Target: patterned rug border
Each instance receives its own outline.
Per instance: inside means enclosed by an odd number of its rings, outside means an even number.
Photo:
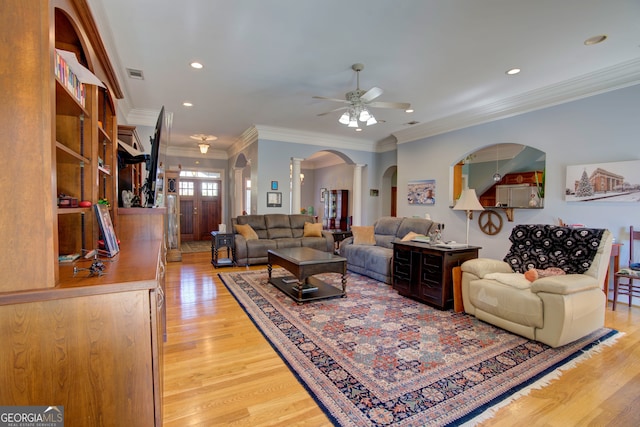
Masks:
[[[612,346],[624,334],[609,328],[603,328],[610,331],[579,348],[572,353],[528,379],[516,385],[471,411],[446,425],[459,425],[470,426],[486,420],[492,418],[497,410],[511,403],[520,397],[529,394],[531,390],[539,389],[548,385],[552,381],[560,377],[562,373],[574,367],[581,362],[589,358],[594,354],[600,352],[605,347]],[[256,327],[294,375],[334,425],[338,426],[342,425],[339,419],[334,416],[331,411],[290,362],[269,336],[264,326],[261,326],[225,279],[226,276],[234,283],[233,275],[256,274],[266,274],[266,270],[253,270],[245,272],[218,273],[219,278]],[[244,290],[240,290],[251,302],[255,304],[252,298]],[[349,272],[350,276],[369,279],[355,273]],[[273,269],[275,274],[282,269]]]

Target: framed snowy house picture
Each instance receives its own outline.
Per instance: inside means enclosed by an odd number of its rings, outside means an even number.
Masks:
[[[590,164],[574,165],[567,166],[565,190],[565,201],[570,202],[640,202],[640,160]]]

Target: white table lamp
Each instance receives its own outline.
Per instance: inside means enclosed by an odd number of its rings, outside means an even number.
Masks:
[[[467,218],[466,225],[466,243],[468,246],[469,228],[469,222],[473,211],[479,211],[484,210],[483,206],[480,203],[476,194],[475,189],[464,189],[460,197],[453,208],[453,210],[461,210],[466,211]]]

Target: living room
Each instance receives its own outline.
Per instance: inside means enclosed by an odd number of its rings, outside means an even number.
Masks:
[[[140,209],[116,219],[123,250],[110,260],[58,265],[58,256],[66,245],[86,238],[71,221],[93,218],[93,207],[60,207],[60,186],[92,169],[87,200],[103,202],[103,183],[113,181],[116,166],[97,153],[117,131],[117,124],[136,126],[146,151],[162,101],[145,104],[130,94],[144,92],[147,82],[155,82],[164,62],[179,62],[186,67],[196,54],[181,46],[182,58],[143,66],[146,82],[120,77],[137,62],[114,54],[127,44],[102,31],[105,18],[135,29],[150,4],[122,2],[117,15],[96,14],[97,27],[86,26],[96,5],[106,6],[111,1],[53,0],[44,8],[13,0],[10,7],[23,11],[14,17],[5,14],[1,28],[16,73],[1,75],[7,101],[3,107],[2,166],[6,176],[0,235],[6,243],[1,268],[6,276],[0,297],[3,342],[8,343],[0,354],[5,370],[0,405],[36,404],[33,395],[49,397],[46,390],[75,398],[64,411],[82,426],[113,418],[104,409],[116,407],[127,413],[130,425],[161,425],[181,425],[196,423],[203,425],[339,425],[325,404],[315,399],[270,345],[219,277],[265,277],[266,265],[212,269],[210,253],[185,254],[182,262],[162,263],[162,239],[150,232],[155,242],[133,242],[150,228],[161,230],[162,209]],[[469,243],[481,247],[480,256],[501,259],[509,248],[508,236],[515,225],[569,223],[609,229],[621,246],[622,263],[628,258],[629,227],[640,212],[636,202],[576,202],[567,197],[568,168],[638,160],[633,150],[639,129],[640,68],[635,27],[619,32],[614,27],[582,34],[573,41],[588,53],[621,39],[636,50],[634,55],[575,75],[561,70],[542,87],[503,92],[498,103],[490,90],[445,97],[463,108],[440,116],[445,107],[433,86],[423,94],[422,85],[396,89],[418,65],[403,70],[376,50],[367,55],[356,46],[329,63],[302,49],[292,49],[303,62],[262,59],[266,70],[296,68],[300,74],[283,83],[272,81],[255,66],[233,68],[248,89],[234,93],[202,91],[201,108],[206,97],[248,113],[254,103],[246,100],[262,91],[248,75],[270,82],[272,104],[261,104],[262,114],[246,120],[239,131],[219,133],[226,119],[217,106],[196,113],[212,126],[204,129],[180,108],[184,97],[159,90],[173,103],[172,141],[164,165],[167,171],[198,170],[221,173],[222,221],[229,228],[246,205],[245,180],[251,179],[250,214],[291,214],[310,206],[321,216],[322,188],[350,190],[350,213],[355,225],[368,225],[393,212],[399,217],[428,217],[445,225],[444,239],[465,242],[467,215],[452,208],[455,197],[453,168],[479,149],[503,143],[528,145],[545,153],[544,208],[520,209],[494,211],[504,220],[501,232],[490,236],[481,231],[477,211],[470,222]],[[632,409],[638,392],[638,353],[640,309],[621,300],[616,312],[607,305],[605,326],[623,333],[564,371],[562,377],[503,408],[484,425],[510,425],[517,423],[635,425],[639,419]],[[413,113],[385,109],[373,110],[380,123],[359,133],[338,122],[339,112],[317,117],[338,105],[312,96],[340,97],[358,85],[351,63],[362,60],[366,65],[360,77],[364,89],[379,84],[385,91],[381,101],[409,101],[424,108]],[[53,43],[86,52],[83,60],[109,88],[93,88],[88,107],[67,109],[62,87],[52,71]],[[408,185],[425,179],[435,183],[435,203],[415,204],[407,202]],[[437,13],[412,14],[415,2],[399,8],[405,17],[415,15],[411,27],[437,25]],[[373,285],[355,274],[348,279],[348,298],[334,299],[342,305],[357,304],[360,284]],[[205,60],[205,69],[216,75],[188,75],[203,88],[229,75]],[[95,151],[87,155],[65,144],[67,137],[82,132]],[[300,123],[311,123],[309,129],[288,127],[266,114],[286,110]],[[55,26],[70,30],[60,15],[67,15],[80,36],[77,40],[53,35]],[[219,134],[206,153],[200,151],[191,133]],[[331,45],[345,36],[319,21],[313,29],[318,38],[334,30]],[[300,102],[292,107],[279,98],[297,82]],[[584,39],[606,30],[611,37],[600,46],[583,46]],[[216,38],[243,39],[242,25],[216,33]],[[501,63],[495,70],[505,87],[519,83],[504,75],[508,64]],[[283,22],[280,35],[305,30],[304,24]],[[366,3],[345,6],[366,22]],[[268,192],[281,192],[280,206],[268,206]],[[636,3],[619,2],[620,10],[639,11]],[[244,61],[252,55],[233,48],[232,56]],[[451,324],[463,319],[478,326],[464,314],[452,313]],[[99,58],[110,57],[118,72],[103,66]],[[313,307],[326,307],[315,303],[300,307],[311,319]],[[404,354],[415,354],[410,331]],[[112,215],[117,215],[116,193],[110,193]],[[443,80],[420,73],[425,85]],[[310,5],[296,2],[288,8],[309,11]],[[167,329],[161,330],[162,307],[167,311]],[[403,400],[396,413],[411,407],[413,400]],[[374,2],[379,20],[386,2]],[[410,310],[423,315],[423,307],[413,301]],[[97,33],[104,39],[106,52],[94,41]],[[466,372],[465,384],[477,380],[477,374]],[[381,425],[389,414],[376,407]],[[332,310],[322,320],[331,330]],[[499,15],[488,8],[479,17]],[[469,338],[468,331],[446,339]],[[295,175],[298,160],[304,179]],[[540,349],[539,345],[525,342],[524,347]],[[185,6],[193,16],[206,16]],[[506,1],[498,8],[513,11]],[[421,353],[433,356],[432,345]],[[166,28],[166,21],[158,20],[156,26]],[[166,279],[166,292],[157,284]],[[433,54],[429,62],[441,67]],[[457,40],[461,46],[473,36]],[[98,237],[96,228],[85,234]],[[389,321],[387,333],[396,333]],[[467,10],[463,3],[450,7]],[[579,54],[566,62],[579,62]],[[373,25],[371,34],[384,27]],[[407,125],[414,118],[423,123]]]

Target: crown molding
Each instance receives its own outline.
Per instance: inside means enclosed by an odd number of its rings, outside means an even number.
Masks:
[[[640,84],[640,57],[639,58],[556,84],[490,103],[455,114],[411,127],[391,134],[397,139],[397,144],[405,143],[509,117],[565,103],[634,85]]]

